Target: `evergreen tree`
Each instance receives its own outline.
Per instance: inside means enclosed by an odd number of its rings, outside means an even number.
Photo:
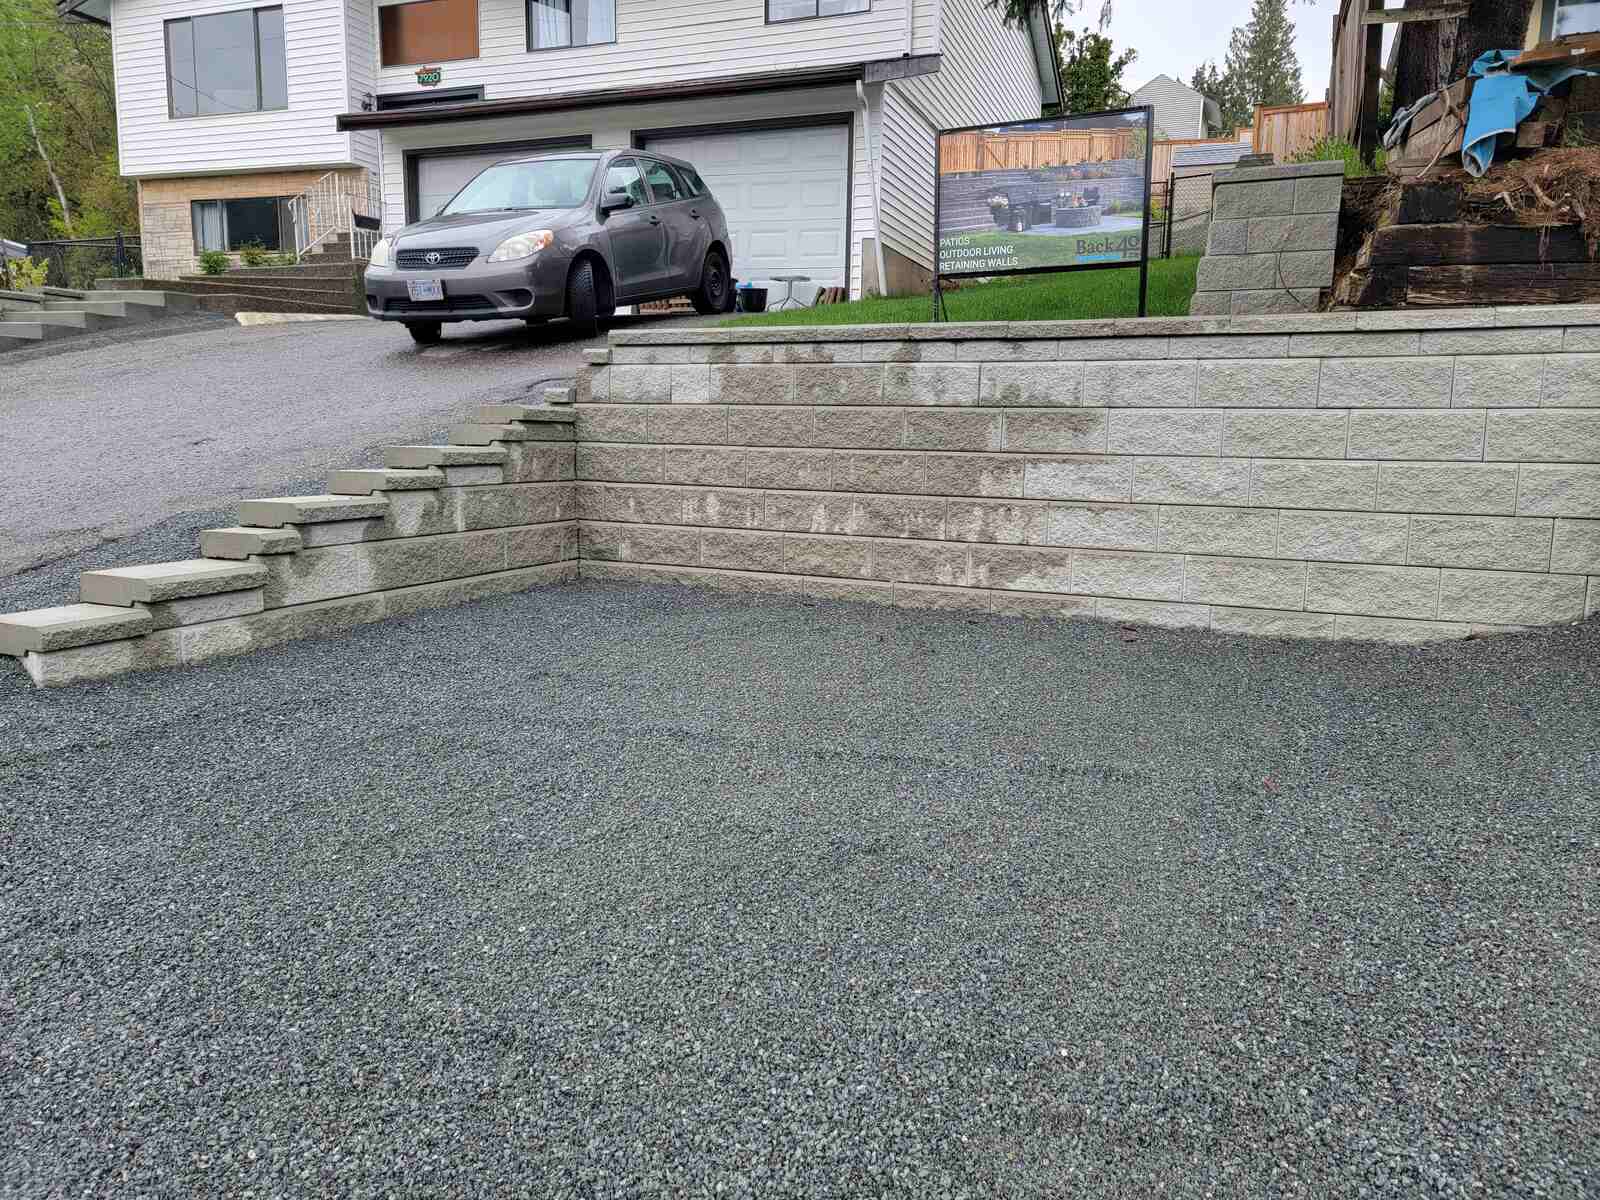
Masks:
[[[1130,49],[1116,56],[1111,38],[1088,29],[1076,33],[1064,27],[1056,37],[1062,63],[1063,99],[1062,112],[1067,115],[1124,107],[1130,97],[1122,81],[1123,71],[1137,59],[1137,51]]]
[[[1304,99],[1300,65],[1294,47],[1295,28],[1286,11],[1287,0],[1254,0],[1251,18],[1245,29],[1247,48],[1244,75],[1244,89],[1252,105],[1281,105],[1302,103]]]

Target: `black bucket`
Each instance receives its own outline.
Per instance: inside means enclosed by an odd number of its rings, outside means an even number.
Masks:
[[[749,286],[742,286],[736,289],[738,311],[745,313],[761,313],[766,311],[768,295],[768,289]]]

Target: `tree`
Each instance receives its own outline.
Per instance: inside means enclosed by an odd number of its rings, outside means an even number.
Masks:
[[[1071,29],[1061,28],[1056,38],[1062,63],[1063,111],[1066,115],[1123,107],[1128,103],[1129,95],[1122,82],[1122,74],[1137,58],[1137,50],[1129,49],[1114,57],[1114,45],[1109,37],[1086,28],[1075,34]]]
[[[1225,103],[1224,79],[1214,62],[1208,61],[1195,69],[1189,83],[1190,87],[1216,103],[1221,111],[1228,107]],[[1225,124],[1219,117],[1219,123],[1209,128],[1208,133],[1215,134],[1225,133]]]
[[[1210,61],[1194,71],[1190,85],[1217,103],[1221,111],[1221,130],[1224,134],[1253,122],[1256,106],[1302,103],[1304,97],[1298,60],[1294,47],[1294,24],[1287,19],[1286,0],[1254,0],[1251,18],[1247,25],[1233,29],[1221,73]]]

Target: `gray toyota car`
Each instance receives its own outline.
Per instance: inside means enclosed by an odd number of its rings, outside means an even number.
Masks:
[[[497,163],[473,178],[439,213],[376,243],[364,279],[369,314],[380,320],[402,322],[418,344],[436,343],[446,322],[519,319],[535,324],[557,317],[568,317],[579,336],[593,336],[618,306],[686,295],[701,314],[724,312],[732,306],[731,241],[723,211],[691,164],[639,150],[546,153]]]

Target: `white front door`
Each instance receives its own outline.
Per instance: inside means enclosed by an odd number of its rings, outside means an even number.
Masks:
[[[648,149],[693,163],[726,214],[732,240],[733,274],[741,281],[766,286],[773,275],[810,275],[812,288],[848,285],[849,127],[843,124],[740,131],[651,139]],[[796,288],[796,297],[809,297],[805,284]],[[774,302],[782,297],[786,285],[779,285]]]

